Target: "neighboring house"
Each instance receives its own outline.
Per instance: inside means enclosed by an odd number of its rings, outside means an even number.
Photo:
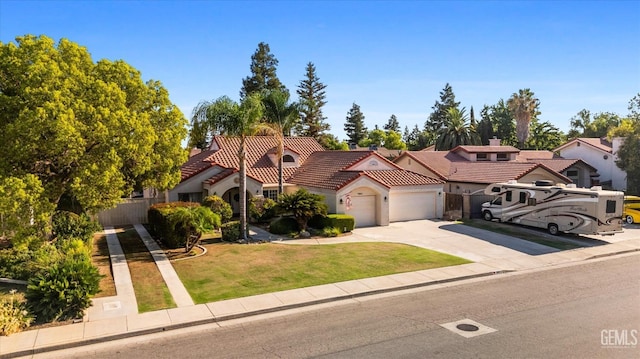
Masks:
[[[549,165],[541,162],[555,160],[538,160],[542,163],[518,161],[519,149],[509,146],[489,145],[491,146],[459,146],[449,151],[406,151],[394,161],[399,166],[414,172],[440,179],[446,182],[445,191],[449,193],[471,193],[485,189],[487,185],[497,182],[504,182],[511,180],[528,183],[540,180],[549,180],[555,183],[570,183],[571,179],[553,169]]]
[[[597,169],[580,159],[567,159],[560,157],[549,151],[521,150],[516,159],[517,161],[543,164],[547,167],[561,174],[570,179],[578,187],[589,188],[599,184],[599,175]]]
[[[347,213],[356,217],[356,226],[386,225],[390,222],[417,219],[442,217],[443,201],[443,181],[410,172],[401,168],[373,151],[325,151],[319,143],[312,138],[298,137],[285,137],[284,142],[284,181],[285,193],[292,193],[301,187],[324,196],[330,213]],[[239,164],[237,155],[240,143],[239,138],[215,136],[210,148],[191,157],[182,167],[182,181],[168,193],[168,201],[200,201],[207,195],[217,195],[229,202],[235,213],[239,212],[238,170]],[[247,192],[249,197],[258,196],[277,199],[278,177],[278,159],[275,152],[277,144],[275,137],[263,136],[253,136],[246,139],[247,161]]]
[[[392,161],[400,155],[401,155],[404,150],[393,149],[389,149],[375,145],[371,145],[367,147],[362,147],[352,143],[348,145],[350,151],[374,151],[387,159]]]
[[[561,157],[568,158],[579,158],[595,168],[599,174],[599,184],[606,188],[617,190],[626,190],[626,173],[614,164],[617,159],[617,152],[620,146],[623,142],[624,138],[618,137],[609,142],[606,138],[576,138],[554,149]]]

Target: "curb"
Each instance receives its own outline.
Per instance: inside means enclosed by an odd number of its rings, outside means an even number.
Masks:
[[[118,334],[110,335],[98,338],[86,339],[73,342],[43,347],[3,354],[1,358],[15,358],[45,353],[49,352],[102,343],[115,340],[119,340],[133,337],[158,333],[202,325],[213,324],[230,320],[242,318],[300,308],[333,302],[387,293],[418,288],[464,280],[486,277],[514,272],[513,270],[502,270],[491,272],[483,273],[419,283],[384,289],[371,290],[359,293],[287,305],[236,314],[227,315],[211,319],[205,319],[159,327]]]

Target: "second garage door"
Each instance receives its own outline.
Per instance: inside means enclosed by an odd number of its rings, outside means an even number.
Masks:
[[[436,216],[436,195],[432,192],[419,192],[417,193],[395,193],[390,196],[389,205],[389,218],[390,222],[404,221],[435,218]]]
[[[376,225],[376,214],[375,203],[376,195],[363,195],[359,196],[351,196],[351,209],[345,213],[354,216],[355,220],[355,227],[363,227],[372,226]]]

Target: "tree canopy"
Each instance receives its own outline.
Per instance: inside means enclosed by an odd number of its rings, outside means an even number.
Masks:
[[[0,152],[0,176],[20,177],[32,173],[42,182],[47,200],[56,205],[64,195],[73,198],[86,210],[92,211],[110,207],[133,190],[144,187],[171,188],[180,181],[179,168],[188,158],[180,143],[186,134],[186,122],[180,110],[170,102],[168,92],[159,82],[151,80],[143,82],[140,72],[123,61],[102,60],[94,62],[86,48],[63,38],[56,44],[49,37],[28,35],[16,38],[16,43],[0,43]]]
[[[518,141],[518,148],[524,148],[525,143],[529,137],[531,121],[539,115],[539,108],[540,102],[529,88],[525,89],[520,89],[517,93],[513,93],[507,102],[507,105],[516,122],[516,137]]]
[[[365,115],[360,111],[360,106],[355,103],[354,102],[347,115],[346,120],[344,127],[344,131],[346,132],[349,142],[357,144],[367,136],[367,129],[364,123]]]
[[[279,90],[289,92],[276,75],[278,62],[275,56],[271,53],[269,45],[263,42],[260,42],[255,52],[251,57],[251,63],[250,67],[251,75],[243,79],[240,94],[241,99],[253,93],[258,93],[267,90]]]
[[[322,109],[326,103],[326,85],[321,82],[316,74],[316,69],[313,63],[309,62],[306,67],[305,79],[301,80],[296,91],[299,97],[301,117],[300,125],[297,132],[301,135],[315,138],[318,141],[324,133],[330,129],[330,125],[324,122],[326,118],[323,114]]]

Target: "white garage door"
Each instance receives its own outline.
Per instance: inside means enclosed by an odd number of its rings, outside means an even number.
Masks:
[[[352,205],[350,210],[346,211],[346,214],[352,215],[355,219],[355,227],[361,227],[372,226],[376,225],[376,212],[375,203],[376,195],[369,195],[355,196],[351,195],[351,201]]]
[[[435,218],[436,216],[436,210],[435,193],[431,192],[421,192],[417,193],[395,193],[390,196],[389,203],[389,218],[390,222],[404,221]]]

